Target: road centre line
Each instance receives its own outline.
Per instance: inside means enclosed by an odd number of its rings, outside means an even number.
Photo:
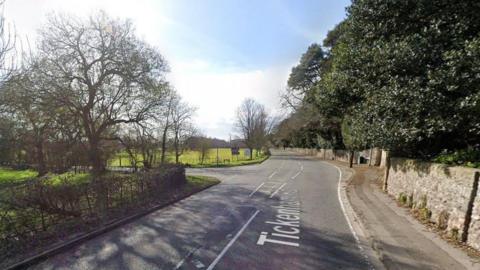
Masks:
[[[249,194],[249,198],[250,197],[262,187],[265,183],[266,182],[262,182],[256,189]]]
[[[273,198],[273,196],[281,190],[287,183],[283,183],[269,198]]]
[[[299,173],[298,171],[296,175],[295,173],[295,175],[291,177],[291,180],[295,179],[297,177],[301,174],[301,171],[299,171]]]
[[[194,249],[189,251],[185,257],[178,263],[177,264],[174,269],[176,270],[180,269],[187,259],[200,248],[196,248]]]
[[[228,250],[242,233],[251,222],[256,216],[260,211],[261,210],[257,210],[242,227],[237,233],[224,248],[221,252],[209,266],[207,269],[208,270],[212,270],[221,259]]]

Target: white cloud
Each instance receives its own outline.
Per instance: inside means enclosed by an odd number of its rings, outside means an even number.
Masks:
[[[227,139],[233,132],[233,124],[236,109],[245,98],[253,98],[265,105],[272,113],[279,108],[278,99],[279,93],[285,86],[290,66],[283,66],[249,70],[239,70],[235,63],[246,60],[245,56],[220,40],[213,39],[207,35],[195,31],[189,26],[173,20],[165,11],[172,2],[162,2],[150,0],[140,0],[135,3],[128,1],[106,0],[79,0],[75,1],[53,0],[13,0],[7,2],[5,8],[5,15],[8,20],[14,23],[19,36],[24,40],[26,35],[33,47],[36,39],[36,31],[46,20],[46,15],[52,12],[61,12],[78,16],[85,17],[95,11],[104,9],[110,16],[131,19],[137,30],[138,35],[158,48],[170,64],[172,71],[168,76],[169,79],[185,100],[198,108],[196,119],[196,123],[206,135]],[[179,44],[188,44],[192,48],[204,47],[225,50],[232,59],[230,63],[217,59],[189,59],[177,48]],[[217,63],[223,63],[221,67]],[[208,57],[202,55],[198,57]]]
[[[207,61],[201,60],[193,60],[188,62],[171,63],[172,73],[168,76],[172,83],[185,100],[198,108],[196,121],[200,128],[208,135],[228,139],[229,135],[234,133],[233,127],[236,109],[245,98],[252,98],[265,105],[271,113],[275,113],[279,108],[278,94],[284,88],[290,67],[291,66],[278,67],[274,67],[261,70],[233,71],[215,71]]]

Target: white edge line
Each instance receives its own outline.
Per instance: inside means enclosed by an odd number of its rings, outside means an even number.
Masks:
[[[344,204],[341,198],[341,192],[342,176],[342,172],[340,168],[334,165],[336,169],[337,169],[339,173],[339,177],[337,189],[338,197],[341,208],[348,225],[350,230],[356,241],[358,246],[360,243],[359,238],[354,230],[350,220],[346,212]],[[360,249],[363,249],[361,248],[363,247],[359,246]]]
[[[369,260],[368,261],[368,256],[366,255],[364,250],[362,246],[361,245],[360,240],[358,236],[353,228],[352,224],[346,212],[346,210],[343,202],[341,198],[341,192],[342,176],[342,172],[341,170],[338,166],[334,165],[333,166],[338,170],[339,174],[338,186],[337,190],[339,202],[343,213],[346,220],[349,228],[356,242],[358,248],[367,261],[367,265],[368,263],[370,267],[371,265],[371,269],[374,269]]]
[[[262,187],[265,183],[266,182],[262,182],[256,189],[249,194],[249,198],[250,197]]]
[[[209,266],[207,269],[208,270],[212,270],[221,259],[228,250],[242,233],[255,217],[260,211],[261,210],[257,210],[242,227],[237,233],[224,248],[221,252]]]
[[[287,183],[285,183],[281,185],[269,198],[273,198],[273,196],[281,190]]]

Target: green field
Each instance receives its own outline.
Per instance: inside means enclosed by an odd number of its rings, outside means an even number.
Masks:
[[[240,154],[236,156],[232,156],[230,148],[218,148],[218,166],[230,166],[250,164],[258,162],[263,160],[265,156],[261,153],[257,153],[254,149],[253,156],[253,160],[250,160],[250,157],[245,155],[244,149],[240,149]],[[194,167],[205,166],[212,166],[217,165],[217,149],[210,149],[203,162],[201,162],[200,152],[196,151],[186,151],[179,157],[180,163]],[[118,166],[131,166],[129,155],[125,152],[121,152],[114,158],[109,161],[109,166],[117,167]],[[166,157],[169,162],[175,162],[175,156],[173,152],[169,152]],[[157,162],[160,160],[160,153],[158,153],[156,158]],[[139,168],[143,165],[139,164]]]
[[[13,183],[20,182],[26,180],[35,178],[39,174],[35,171],[31,170],[15,170],[7,168],[0,167],[0,184]],[[87,173],[79,173],[75,174],[75,173],[68,172],[61,174],[47,174],[48,180],[47,180],[50,184],[55,185],[68,182],[73,183],[82,183],[90,180],[90,175]]]
[[[232,156],[230,148],[218,148],[218,164],[217,161],[217,149],[211,149],[205,158],[203,163],[201,163],[199,151],[186,151],[180,158],[180,163],[193,167],[204,167],[225,166],[233,166],[253,164],[261,162],[267,158],[264,154],[254,151],[253,159],[251,161],[249,156],[245,156],[244,149],[240,149],[240,155],[236,156]],[[33,170],[15,170],[8,168],[0,167],[0,184],[5,183],[13,183],[30,179],[36,177],[38,173]],[[53,175],[47,180],[54,184],[58,184],[65,181],[82,182],[89,180],[89,175],[84,173],[75,174],[71,173],[66,173],[59,175]],[[129,157],[127,153],[123,152],[116,155],[116,157],[109,161],[109,166],[131,166]],[[173,153],[168,153],[167,158],[169,162],[175,162],[175,157]],[[160,153],[157,156],[157,161],[160,161]],[[140,163],[138,167],[142,167]]]
[[[35,171],[31,170],[15,170],[7,168],[1,167],[0,168],[0,183],[11,183],[25,180],[36,177],[39,174]]]

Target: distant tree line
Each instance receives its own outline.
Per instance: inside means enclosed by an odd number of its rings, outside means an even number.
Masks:
[[[318,148],[331,148],[355,150],[371,147],[381,147],[402,156],[429,159],[441,153],[465,149],[478,153],[480,145],[480,3],[476,1],[430,0],[398,0],[394,1],[372,0],[354,0],[347,10],[347,18],[329,32],[322,45],[313,43],[302,56],[298,65],[292,69],[283,98],[283,104],[293,112],[276,127],[274,140],[277,145]]]

